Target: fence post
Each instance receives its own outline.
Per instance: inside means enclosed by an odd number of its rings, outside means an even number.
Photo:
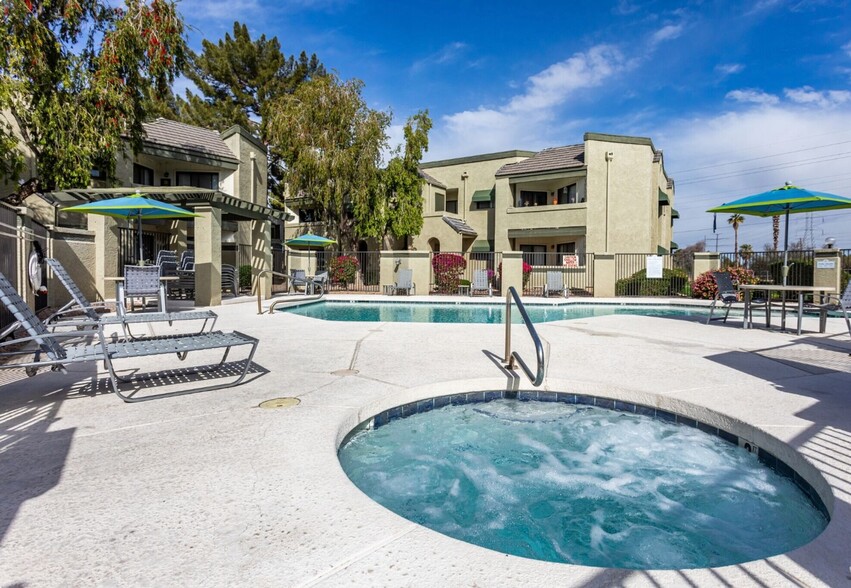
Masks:
[[[594,297],[615,297],[616,272],[615,253],[596,253],[594,257],[594,278],[593,293]]]
[[[16,282],[15,286],[22,297],[30,308],[35,308],[35,295],[32,289],[29,285],[29,269],[28,260],[32,239],[25,236],[32,235],[32,215],[30,210],[24,206],[17,209],[17,220],[16,224],[18,228],[17,232],[18,236],[17,241],[17,274],[14,278]]]
[[[814,253],[813,276],[813,286],[818,287],[823,287],[834,291],[840,294],[842,266],[841,250],[836,249],[816,249]]]
[[[523,292],[523,252],[517,251],[507,251],[502,253],[502,275],[500,276],[501,288],[501,292],[504,296],[508,292],[508,288],[513,286],[518,292]]]
[[[272,285],[272,275],[267,270],[272,270],[271,233],[271,222],[267,219],[252,219],[251,224],[251,257],[252,275],[257,281],[258,290],[266,298],[271,297]],[[242,260],[238,250],[237,261],[237,278],[239,281]]]
[[[720,269],[720,254],[717,252],[694,252],[693,274],[690,279],[694,281],[697,277],[706,272]]]

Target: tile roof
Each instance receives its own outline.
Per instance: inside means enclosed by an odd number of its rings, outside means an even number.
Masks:
[[[467,223],[460,219],[452,217],[443,216],[442,219],[459,234],[476,236],[478,235],[477,231],[468,225]]]
[[[545,149],[525,160],[504,165],[496,172],[495,176],[508,176],[539,172],[553,171],[574,168],[580,168],[585,165],[584,158],[584,144],[579,144]]]
[[[152,122],[143,124],[146,135],[146,141],[156,145],[193,151],[221,159],[237,162],[239,161],[232,151],[225,145],[217,131],[207,129],[163,118],[159,118]]]
[[[447,189],[447,186],[432,176],[422,170],[422,169],[418,169],[418,174],[430,184],[443,189]]]

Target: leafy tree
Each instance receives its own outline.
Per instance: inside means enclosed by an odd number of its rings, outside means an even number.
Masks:
[[[222,131],[236,124],[256,132],[269,147],[269,185],[274,197],[280,197],[283,189],[280,150],[269,138],[267,122],[270,116],[270,104],[282,96],[293,93],[300,84],[315,77],[325,75],[325,70],[315,54],[308,57],[304,51],[297,58],[293,56],[285,57],[276,36],[268,40],[264,34],[252,41],[246,25],[234,21],[232,33],[216,43],[204,39],[201,54],[192,53],[186,75],[200,90],[200,97],[187,89],[185,97],[176,100],[181,120],[187,123]]]
[[[693,270],[694,258],[694,253],[706,251],[706,243],[704,239],[684,248],[679,249],[673,253],[674,267],[682,269],[686,271],[690,274]]]
[[[362,82],[358,80],[341,81],[332,74],[301,83],[292,94],[282,96],[270,104],[268,123],[269,140],[279,148],[286,164],[286,184],[291,196],[304,198],[319,210],[329,236],[335,238],[343,249],[353,250],[356,239],[354,210],[362,210],[363,202],[371,199],[378,184],[381,153],[387,142],[386,130],[390,122],[390,114],[369,109],[361,96]]]
[[[358,235],[362,237],[373,237],[384,241],[383,246],[388,247],[387,238],[391,235],[397,238],[419,234],[423,227],[422,205],[422,187],[423,181],[419,173],[419,164],[428,147],[428,133],[432,126],[432,122],[428,115],[428,111],[420,111],[408,119],[404,128],[405,146],[397,148],[387,166],[380,174],[378,183],[369,196],[355,203],[354,212]]]
[[[748,267],[749,261],[753,255],[753,246],[749,244],[742,244],[738,251],[740,256],[744,263],[745,267]]]
[[[8,118],[0,124],[0,174],[17,180],[23,170],[22,147],[35,155],[37,176],[44,189],[87,186],[92,168],[98,166],[112,175],[117,151],[124,145],[122,137],[127,136],[134,151],[142,145],[145,97],[164,94],[183,63],[185,50],[184,27],[173,2],[166,0],[125,0],[124,8],[114,8],[105,0],[23,0],[3,2],[2,19],[4,34],[0,36],[0,108]],[[17,126],[21,137],[13,133],[11,121]]]

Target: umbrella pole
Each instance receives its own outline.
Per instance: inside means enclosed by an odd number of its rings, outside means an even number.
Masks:
[[[782,275],[782,285],[786,287],[789,269],[788,264],[788,249],[789,227],[789,208],[787,205],[785,216],[785,224],[784,247],[783,265],[781,269]]]
[[[141,215],[141,211],[137,215],[137,226],[138,248],[138,252],[137,265],[143,265],[143,241],[142,234]]]

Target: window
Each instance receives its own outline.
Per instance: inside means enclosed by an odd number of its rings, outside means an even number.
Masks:
[[[573,204],[577,202],[577,184],[572,184],[558,189],[557,196],[557,200],[558,204]]]
[[[520,249],[523,254],[523,261],[533,266],[539,266],[546,265],[547,250],[546,245],[520,245]]]
[[[299,223],[306,223],[321,222],[321,211],[314,209],[307,208],[305,209],[300,208],[298,211]]]
[[[217,190],[219,178],[218,173],[200,172],[177,172],[176,177],[176,186],[190,186],[199,188],[212,189]]]
[[[133,163],[133,183],[138,185],[153,186],[154,184],[154,173],[152,169],[138,164]]]
[[[480,210],[489,209],[493,208],[493,200],[487,200],[485,201],[475,201],[474,204],[476,210]]]
[[[448,212],[456,214],[458,213],[458,201],[456,200],[446,200],[446,212]]]
[[[527,191],[523,190],[520,194],[520,200],[517,206],[538,206],[547,204],[548,193],[545,191]]]
[[[435,193],[435,212],[443,212],[445,209],[445,195],[442,193]]]
[[[569,254],[576,254],[576,242],[569,242],[567,243],[561,243],[556,245],[556,250],[558,253]]]

